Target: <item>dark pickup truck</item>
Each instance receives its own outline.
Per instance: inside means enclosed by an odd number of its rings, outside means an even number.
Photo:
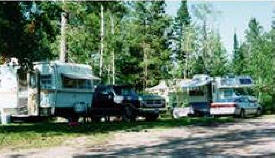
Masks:
[[[122,117],[123,121],[130,122],[135,121],[137,117],[145,117],[146,120],[151,121],[156,120],[159,116],[160,112],[165,109],[165,100],[160,97],[140,96],[129,86],[108,85],[106,86],[99,86],[95,89],[95,93],[93,98],[91,112],[92,120],[96,121],[100,121],[102,117],[108,118],[111,116]]]

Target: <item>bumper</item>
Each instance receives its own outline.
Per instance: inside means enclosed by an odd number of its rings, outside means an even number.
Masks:
[[[237,111],[235,107],[231,107],[229,108],[211,108],[210,110],[210,114],[213,115],[223,115],[221,116],[226,115],[235,115]]]
[[[164,113],[168,110],[165,108],[141,108],[140,107],[139,112],[141,115],[148,114],[159,114]]]

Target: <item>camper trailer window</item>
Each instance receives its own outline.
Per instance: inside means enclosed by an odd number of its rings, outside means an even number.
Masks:
[[[62,81],[63,79],[63,87],[66,88],[77,88],[77,80],[75,79],[68,78],[63,76]]]
[[[189,91],[189,95],[192,96],[203,96],[204,94],[203,89],[201,88],[195,88],[197,89],[193,89]]]
[[[74,79],[63,76],[62,78],[63,82],[63,87],[66,88],[75,88],[86,89],[90,89],[92,88],[91,81],[92,80],[82,79]]]
[[[91,84],[91,80],[82,79],[78,79],[77,81],[78,85],[78,88],[84,89],[88,89],[92,88]]]
[[[52,75],[42,75],[40,76],[41,84],[41,88],[43,88],[47,89],[51,88],[52,83],[51,76]]]

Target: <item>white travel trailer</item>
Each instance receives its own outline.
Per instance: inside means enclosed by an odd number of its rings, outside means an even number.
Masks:
[[[49,62],[38,62],[33,64],[33,71],[24,74],[19,71],[20,67],[15,63],[8,63],[0,66],[0,99],[1,121],[3,123],[8,122],[7,116],[17,117],[26,116],[59,116],[71,119],[76,119],[81,115],[85,115],[91,106],[93,93],[94,93],[94,81],[99,80],[99,78],[92,75],[92,70],[90,66],[82,64],[63,63],[58,61],[53,61]]]
[[[197,74],[199,75],[195,75],[190,81],[183,85],[183,89],[186,90],[187,90],[188,96],[188,103],[190,106],[190,114],[202,115],[206,115],[209,113],[210,105],[211,101],[212,103],[212,88],[211,90],[213,78],[210,77],[210,76],[202,74]]]

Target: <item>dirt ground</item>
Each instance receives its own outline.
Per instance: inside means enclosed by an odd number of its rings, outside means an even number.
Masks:
[[[1,153],[2,157],[17,158],[15,157],[47,158],[57,157],[60,158],[66,158],[70,157],[75,158],[104,157],[108,156],[113,157],[122,156],[147,157],[151,156],[180,157],[244,157],[248,156],[259,157],[275,157],[275,115],[270,115],[268,116],[239,120],[233,123],[216,124],[209,126],[201,126],[195,125],[180,127],[169,129],[150,129],[137,132],[116,132],[111,140],[101,145],[92,145],[87,142],[85,137],[80,137],[65,143],[61,146],[42,149],[30,149],[17,152],[12,151],[4,153]]]

